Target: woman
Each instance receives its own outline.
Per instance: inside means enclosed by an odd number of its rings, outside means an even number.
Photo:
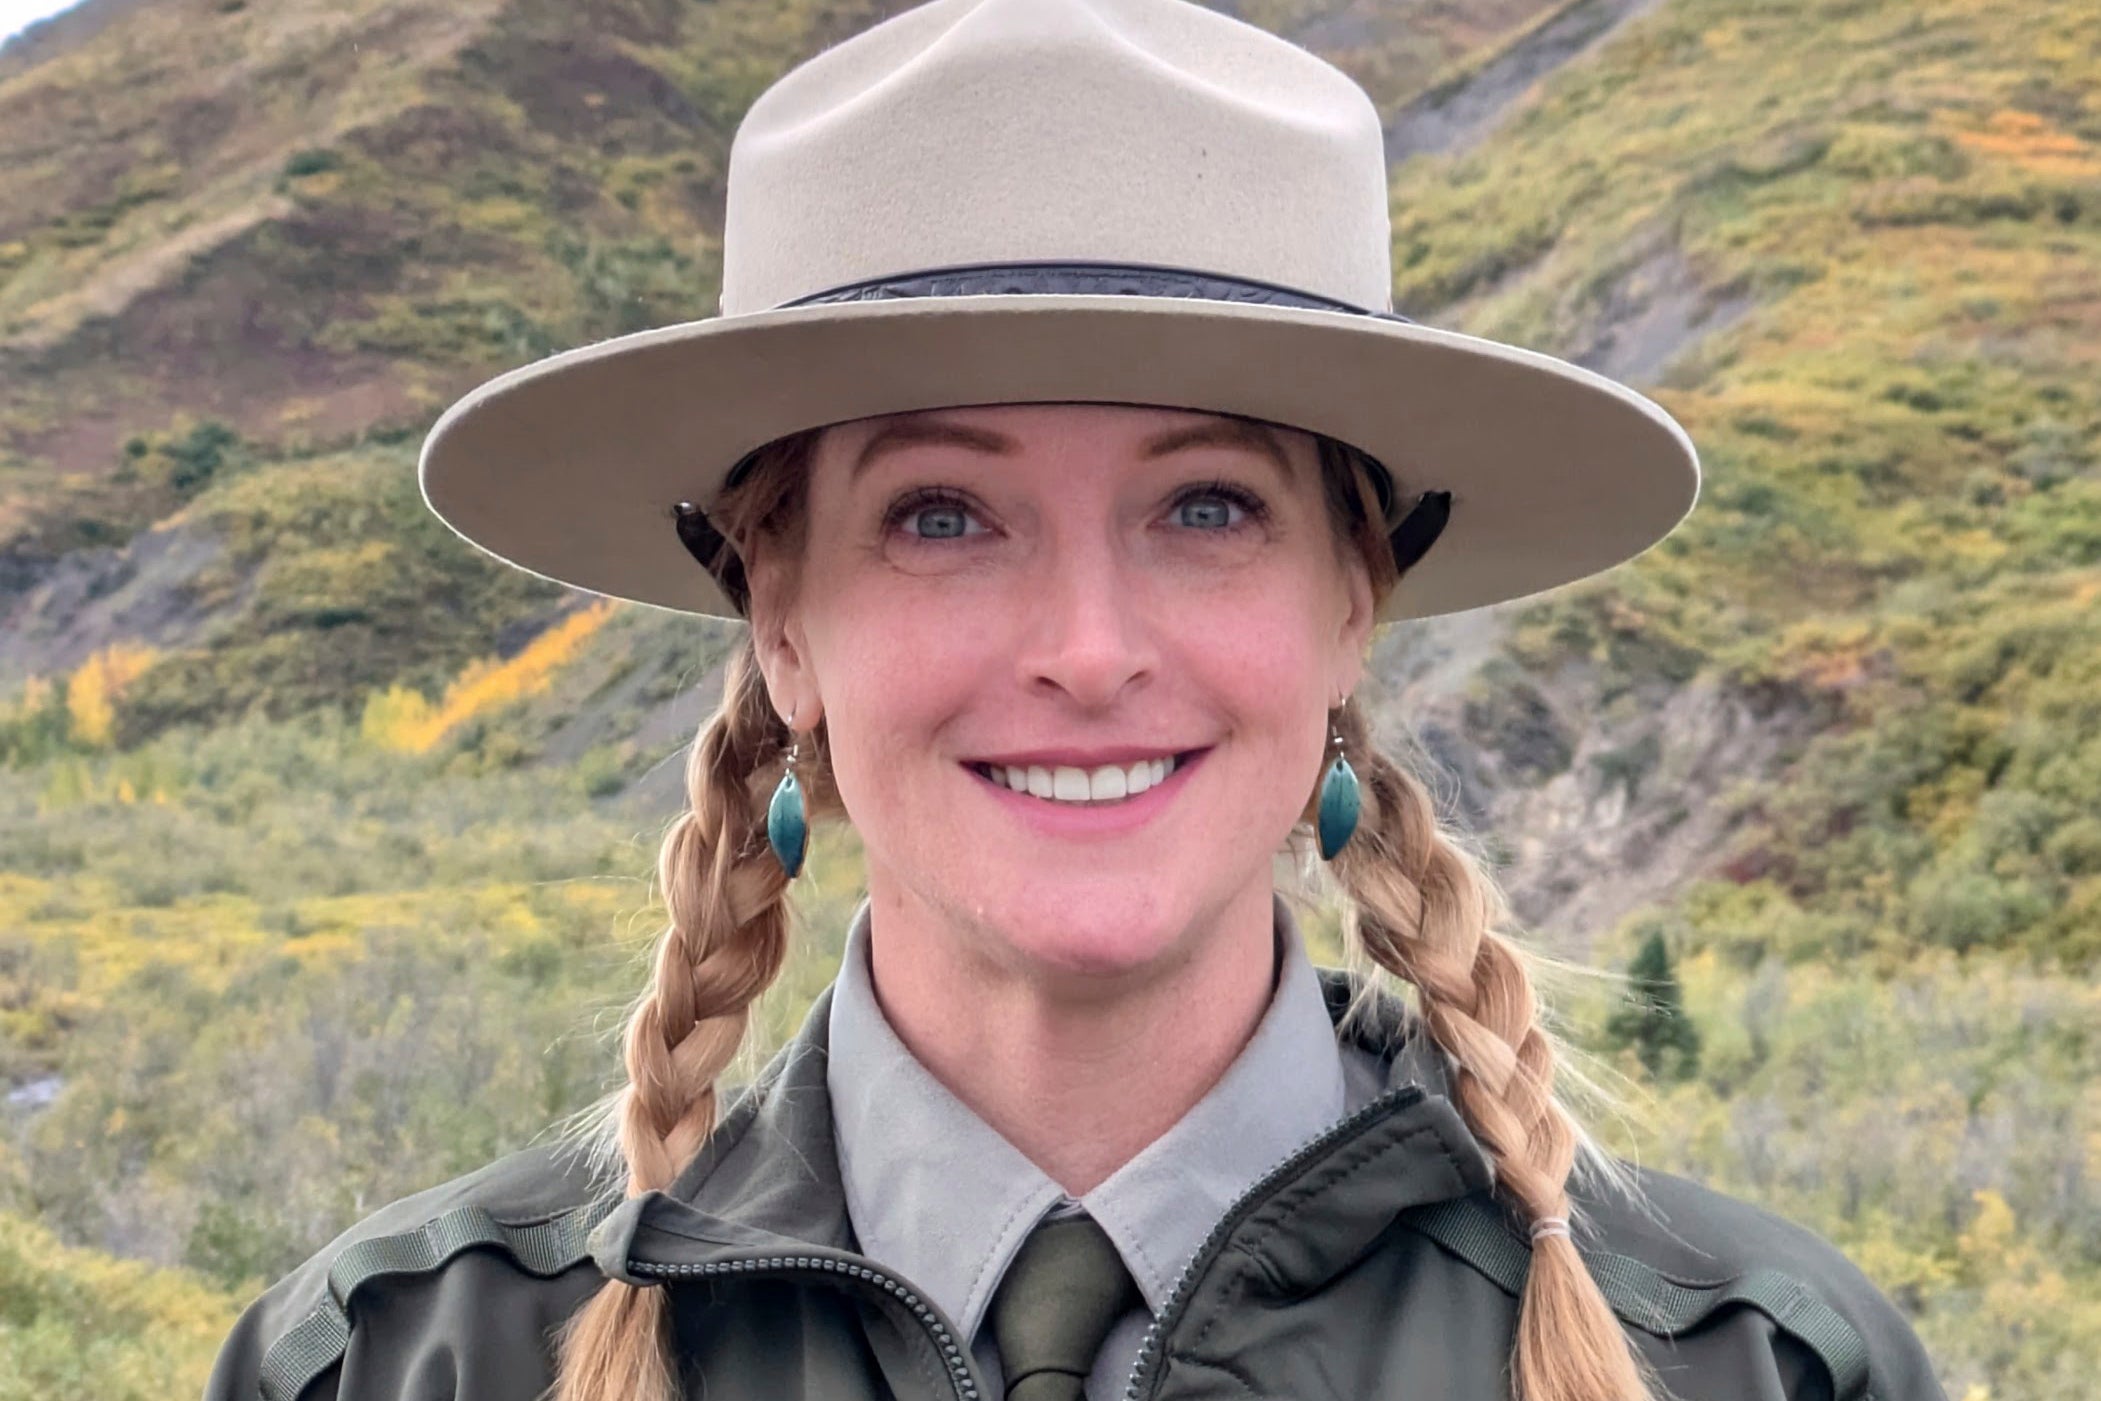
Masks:
[[[1895,1309],[1828,1243],[1751,1206],[1604,1155],[1556,1096],[1556,1057],[1492,881],[1439,827],[1422,786],[1375,750],[1353,696],[1375,625],[1513,598],[1606,569],[1654,543],[1690,508],[1698,477],[1691,444],[1655,404],[1573,365],[1395,317],[1378,116],[1349,79],[1293,45],[1178,0],[941,0],[883,23],[790,72],[751,108],[731,154],[720,317],[575,350],[485,385],[439,422],[422,462],[430,504],[470,541],[520,566],[612,595],[750,623],[689,766],[690,806],[665,842],[659,874],[670,914],[598,1160],[542,1147],[392,1205],[358,1225],[250,1307],[220,1358],[209,1397],[522,1398],[1211,1396],[1734,1401],[1940,1395],[1920,1344]],[[866,852],[868,888],[838,980],[774,1064],[726,1107],[717,1086],[787,951],[787,901],[811,820],[850,817]],[[1353,953],[1418,990],[1419,1013],[1367,975],[1313,970],[1274,882],[1274,855],[1314,847],[1346,894]]]

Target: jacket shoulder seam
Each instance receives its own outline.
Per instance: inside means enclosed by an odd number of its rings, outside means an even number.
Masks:
[[[1688,1284],[1669,1277],[1637,1259],[1611,1251],[1579,1246],[1579,1253],[1609,1304],[1622,1321],[1666,1339],[1682,1334],[1725,1305],[1743,1304],[1756,1309],[1818,1356],[1831,1376],[1835,1401],[1876,1401],[1869,1389],[1869,1359],[1865,1341],[1854,1326],[1796,1277],[1772,1268],[1753,1268],[1722,1279]],[[1405,1212],[1400,1222],[1463,1258],[1513,1296],[1522,1294],[1532,1252],[1509,1235],[1498,1214],[1476,1194]]]
[[[591,1257],[587,1241],[591,1229],[619,1203],[605,1197],[526,1221],[507,1220],[486,1208],[469,1204],[448,1210],[410,1231],[352,1241],[328,1265],[326,1294],[306,1316],[269,1344],[261,1361],[258,1377],[264,1401],[294,1401],[314,1379],[342,1356],[350,1336],[350,1310],[354,1295],[371,1281],[389,1275],[432,1273],[469,1248],[488,1247],[501,1251],[522,1268],[538,1277],[549,1278]]]

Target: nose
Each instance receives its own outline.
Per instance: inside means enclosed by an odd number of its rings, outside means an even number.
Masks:
[[[1054,557],[1036,576],[1031,624],[1018,657],[1023,684],[1039,694],[1061,693],[1086,709],[1104,709],[1150,678],[1159,666],[1153,624],[1146,603],[1146,591],[1106,542],[1081,549],[1068,547],[1051,550]]]

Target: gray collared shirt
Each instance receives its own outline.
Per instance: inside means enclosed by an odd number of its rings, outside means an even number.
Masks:
[[[1272,1167],[1378,1092],[1381,1070],[1369,1055],[1344,1055],[1294,920],[1282,897],[1273,897],[1279,971],[1271,1003],[1247,1044],[1210,1091],[1168,1131],[1077,1201],[936,1079],[896,1036],[875,998],[869,967],[870,911],[865,901],[852,921],[830,1011],[827,1079],[849,1216],[863,1252],[922,1289],[961,1328],[994,1395],[1000,1401],[1000,1365],[985,1319],[989,1301],[1023,1240],[1044,1216],[1085,1210],[1105,1229],[1139,1286],[1143,1302],[1118,1321],[1098,1355],[1086,1388],[1089,1401],[1121,1398],[1143,1335],[1215,1222]]]

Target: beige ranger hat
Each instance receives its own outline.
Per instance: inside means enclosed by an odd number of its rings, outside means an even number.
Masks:
[[[1696,501],[1700,471],[1691,439],[1660,406],[1618,382],[1544,353],[1420,324],[1392,312],[1389,193],[1380,119],[1364,90],[1321,58],[1255,27],[1180,0],[936,0],[877,24],[788,72],[753,103],[733,139],[727,176],[720,315],[618,337],[549,357],[484,383],[445,412],[424,443],[419,474],[427,505],[470,543],[535,574],[605,595],[684,612],[738,617],[737,607],[697,559],[718,541],[702,515],[737,465],[762,444],[799,430],[885,413],[976,404],[1083,401],[1155,405],[1249,416],[1332,436],[1374,457],[1391,475],[1388,522],[1405,576],[1381,609],[1381,621],[1436,615],[1525,596],[1628,561],[1668,534]]]

